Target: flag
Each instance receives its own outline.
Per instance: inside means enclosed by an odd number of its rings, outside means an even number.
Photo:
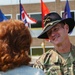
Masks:
[[[20,4],[20,20],[21,20],[26,24],[24,25],[28,26],[28,24],[33,24],[37,22],[36,20],[30,17],[29,16],[24,9],[21,3]]]
[[[45,15],[49,13],[49,10],[44,2],[41,0],[41,6],[42,18],[42,28],[44,28],[44,25],[43,20]],[[45,40],[50,42],[50,40],[48,39]]]
[[[49,13],[49,10],[43,1],[41,0],[41,6],[42,18],[42,28],[44,28],[43,20],[45,15]]]
[[[68,0],[66,0],[66,3],[64,11],[62,18],[62,19],[71,18],[72,18],[70,10],[70,8]]]
[[[3,21],[7,20],[7,19],[4,15],[0,9],[0,22]]]

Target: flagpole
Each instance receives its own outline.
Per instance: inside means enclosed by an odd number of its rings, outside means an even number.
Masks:
[[[45,40],[43,38],[43,43],[42,41],[41,45],[43,49],[43,53],[45,53]]]
[[[46,5],[43,1],[44,0],[41,0],[41,7],[42,19],[42,28],[44,28],[44,25],[43,20],[45,15],[49,13],[49,10]],[[43,53],[45,53],[45,40],[47,39],[43,39],[42,44],[41,44],[43,49]]]
[[[21,0],[19,0],[19,5],[21,2]]]
[[[20,17],[20,21],[21,19],[21,0],[19,0],[19,7]]]

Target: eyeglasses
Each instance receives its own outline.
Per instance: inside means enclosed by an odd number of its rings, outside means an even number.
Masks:
[[[62,29],[61,25],[58,25],[56,26],[47,32],[47,35],[50,36],[51,36],[51,34],[56,32],[60,30],[61,27]]]

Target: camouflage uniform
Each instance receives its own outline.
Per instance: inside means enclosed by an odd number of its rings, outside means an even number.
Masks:
[[[67,59],[65,59],[58,53],[54,50],[51,50],[45,53],[38,59],[34,65],[34,67],[39,68],[41,68],[43,70],[45,70],[43,71],[47,74],[45,75],[75,75],[75,46],[72,45],[71,49],[71,53],[70,51],[69,55]]]

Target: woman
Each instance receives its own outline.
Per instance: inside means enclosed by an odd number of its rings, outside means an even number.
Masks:
[[[32,41],[32,38],[30,33],[28,29],[22,21],[18,20],[7,20],[9,21],[0,22],[0,75],[44,75],[43,71],[42,70],[33,68],[29,66],[29,61],[30,63],[31,59],[28,54],[29,50],[30,50],[30,46]]]

